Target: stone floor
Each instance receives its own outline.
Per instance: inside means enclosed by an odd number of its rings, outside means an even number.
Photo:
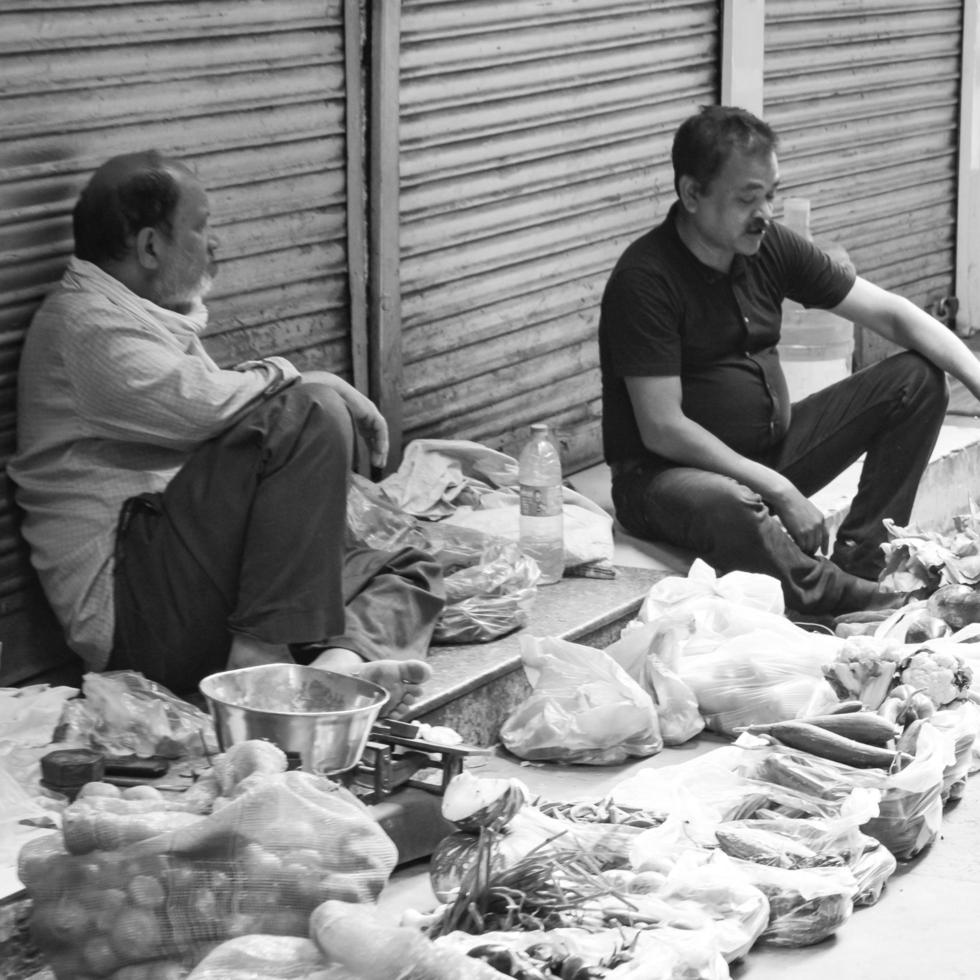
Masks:
[[[804,950],[755,950],[732,971],[736,980],[923,980],[977,980],[980,976],[980,936],[975,919],[980,911],[980,777],[975,775],[964,799],[947,810],[941,839],[916,860],[899,868],[876,907],[859,910],[832,940]],[[683,553],[633,539],[616,529],[614,562],[622,571],[616,586],[600,580],[562,583],[540,602],[533,627],[536,635],[561,635],[602,646],[601,637],[632,613],[650,583],[663,574],[685,573],[691,558]],[[964,513],[980,480],[980,421],[973,417],[973,399],[954,387],[953,409],[936,450],[931,479],[925,483],[917,509],[934,527],[943,524],[943,514]],[[667,766],[718,745],[708,736],[628,767],[521,767],[495,754],[481,760],[487,772],[516,773],[544,796],[560,799],[596,799],[637,766]],[[514,636],[495,648],[450,648],[434,653],[444,668],[419,713],[437,719],[459,695],[478,689],[482,679],[520,681],[518,644]],[[54,980],[24,936],[25,903],[22,898],[0,902],[0,979],[5,980]],[[425,907],[431,903],[425,861],[399,868],[383,896],[383,904],[393,908]],[[570,478],[577,489],[608,507],[608,469],[598,466]],[[822,508],[834,518],[854,490],[855,468],[817,497]]]
[[[941,838],[914,860],[899,866],[876,905],[856,910],[834,937],[806,949],[755,948],[732,970],[733,980],[976,980],[980,975],[980,933],[976,921],[980,910],[980,774],[976,774],[963,799],[946,810]],[[518,776],[544,798],[596,800],[638,769],[679,763],[722,744],[711,736],[704,736],[678,748],[668,748],[652,759],[620,767],[525,767],[495,755],[476,774]],[[434,903],[424,862],[399,869],[382,896],[382,904],[394,910],[405,908],[431,908]]]

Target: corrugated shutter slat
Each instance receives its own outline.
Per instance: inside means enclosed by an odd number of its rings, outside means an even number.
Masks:
[[[792,0],[766,0],[765,115],[781,135],[782,193],[811,198],[814,235],[841,241],[861,274],[927,308],[953,291],[957,148],[962,8],[960,0],[813,0],[804,5]]]
[[[50,0],[43,4],[12,0],[0,9],[0,116],[4,121],[4,153],[0,169],[0,444],[5,457],[12,451],[16,354],[32,311],[63,270],[72,248],[70,212],[79,190],[95,167],[113,154],[155,147],[194,166],[210,192],[214,228],[222,242],[207,345],[221,364],[279,352],[300,365],[351,374],[350,302],[348,282],[347,167],[344,0],[97,0]],[[15,523],[0,519],[0,596],[11,596],[0,612],[19,607],[18,593],[29,579],[22,554],[15,547]],[[31,625],[10,627],[16,635],[34,635]]]
[[[501,3],[478,0],[464,4],[403,0],[400,133],[401,297],[406,440],[423,436],[471,438],[513,451],[531,421],[548,418],[561,427],[567,467],[598,459],[599,391],[595,334],[601,290],[621,250],[664,212],[673,196],[668,150],[675,128],[698,104],[717,100],[718,4],[693,0],[630,2],[595,0]]]

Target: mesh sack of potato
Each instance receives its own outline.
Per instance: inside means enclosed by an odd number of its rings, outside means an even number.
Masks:
[[[370,901],[377,897],[396,863],[397,849],[361,802],[337,783],[301,772],[277,771],[268,759],[257,766],[228,754],[216,768],[220,791],[207,814],[147,808],[148,799],[118,800],[114,809],[86,802],[85,794],[67,809],[63,833],[39,839],[22,848],[17,870],[33,903],[31,932],[59,980],[176,980],[218,943],[233,937],[254,934],[307,936],[310,912],[325,900]],[[127,813],[125,803],[136,805]]]

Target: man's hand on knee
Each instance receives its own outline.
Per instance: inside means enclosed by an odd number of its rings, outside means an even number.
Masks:
[[[380,468],[386,464],[389,448],[389,439],[387,422],[377,407],[369,398],[338,376],[324,371],[304,372],[303,379],[329,386],[339,395],[347,406],[357,430],[367,443],[373,466]]]

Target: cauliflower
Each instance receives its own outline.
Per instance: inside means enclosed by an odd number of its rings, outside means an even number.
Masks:
[[[927,694],[937,707],[942,707],[964,694],[970,687],[973,677],[973,670],[962,659],[953,653],[923,648],[914,652],[902,663],[900,673],[900,682]]]
[[[894,681],[901,659],[899,645],[892,643],[886,643],[868,636],[859,635],[848,638],[833,661],[823,666],[824,677],[841,700],[860,699],[870,710],[875,710],[881,705]]]

